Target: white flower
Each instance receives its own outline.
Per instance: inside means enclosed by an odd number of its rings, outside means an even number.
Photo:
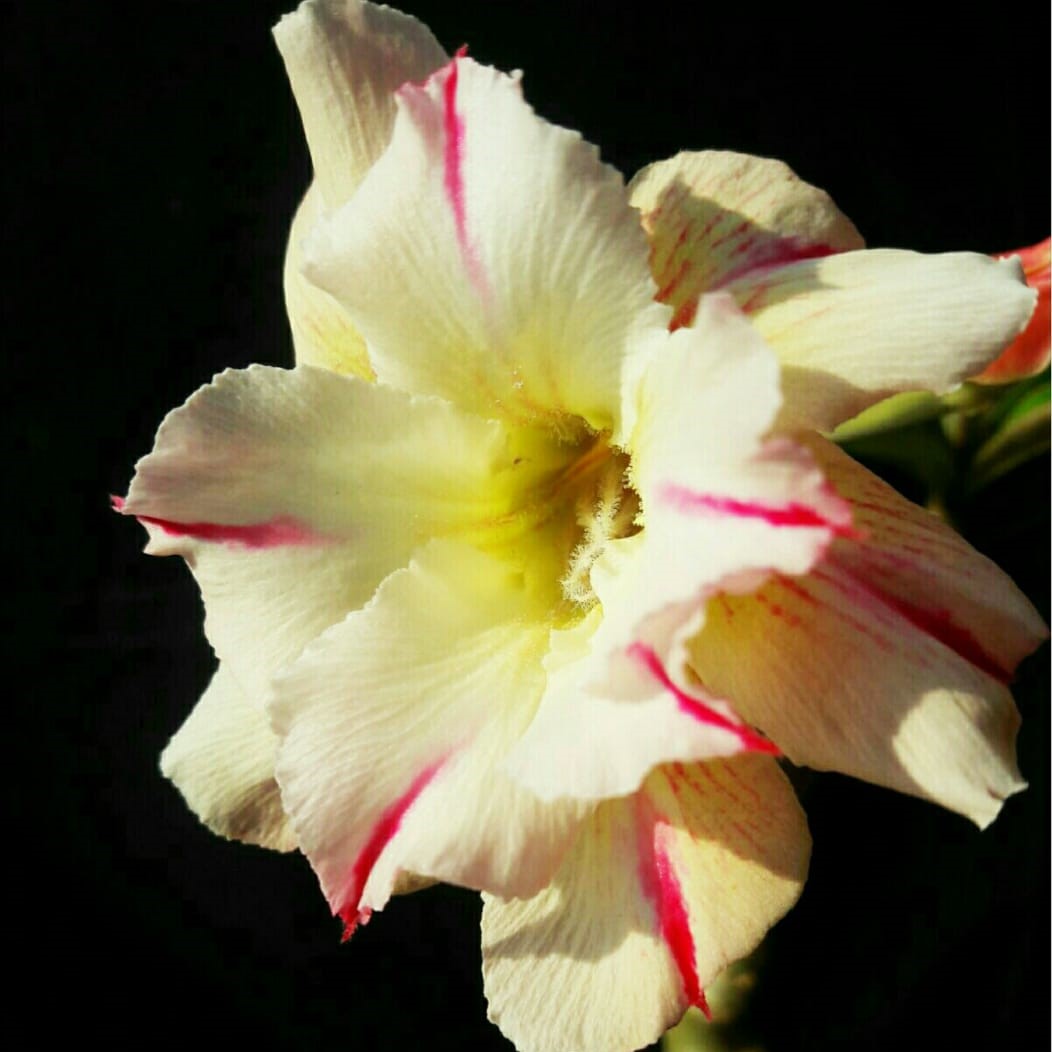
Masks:
[[[933,799],[986,824],[1020,783],[1012,754],[1017,715],[1003,681],[1044,633],[1038,617],[1005,576],[947,529],[848,460],[818,434],[893,390],[947,386],[980,369],[1023,328],[1033,305],[1016,266],[975,256],[869,252],[829,199],[774,162],[726,154],[687,154],[643,172],[629,189],[577,135],[539,120],[522,100],[519,82],[461,56],[448,60],[425,28],[401,14],[354,0],[310,0],[276,29],[315,159],[316,181],[294,225],[286,278],[299,366],[223,373],[167,418],[122,507],[149,527],[151,553],[184,555],[203,589],[207,633],[222,663],[210,689],[167,750],[162,764],[203,819],[220,833],[306,854],[348,932],[418,876],[484,890],[483,964],[491,1016],[521,1049],[634,1049],[655,1039],[794,902],[807,872],[807,825],[775,757],[840,770]]]

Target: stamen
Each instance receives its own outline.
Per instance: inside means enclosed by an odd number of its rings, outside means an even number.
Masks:
[[[564,596],[574,603],[587,609],[597,601],[591,581],[591,569],[609,541],[630,535],[635,529],[635,521],[639,512],[638,497],[625,483],[626,457],[613,453],[598,475],[594,489],[584,491],[578,498],[576,504],[576,518],[583,531],[582,539],[570,554],[567,571],[561,582]]]

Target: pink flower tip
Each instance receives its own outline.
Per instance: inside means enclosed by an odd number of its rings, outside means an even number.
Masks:
[[[712,1011],[705,997],[704,992],[699,990],[695,1004],[697,1008],[701,1011],[708,1022],[712,1023],[714,1019]]]
[[[343,924],[343,931],[340,940],[342,944],[347,942],[352,938],[359,926],[367,925],[372,915],[372,910],[368,908],[363,908],[358,910],[348,909],[340,912],[339,916]]]
[[[1026,327],[995,361],[973,379],[980,383],[1006,383],[1036,375],[1048,366],[1050,359],[1050,238],[1029,247],[997,255],[998,259],[1019,257],[1028,285],[1038,293],[1034,311]]]

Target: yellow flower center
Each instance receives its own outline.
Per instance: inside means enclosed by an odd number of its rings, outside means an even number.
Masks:
[[[495,491],[489,495],[497,512],[457,528],[456,537],[521,567],[524,583],[550,618],[563,625],[577,620],[597,602],[591,582],[591,569],[609,542],[640,531],[640,499],[627,482],[628,455],[610,444],[607,433],[586,432],[578,441],[552,441],[551,437],[526,428],[513,430],[509,438],[517,453],[495,482]]]
[[[521,566],[526,584],[555,622],[565,625],[579,620],[596,602],[590,571],[609,542],[640,531],[640,499],[627,482],[628,454],[610,444],[608,434],[589,432],[578,442],[560,443],[551,470],[516,490],[509,511],[472,529],[470,541]]]

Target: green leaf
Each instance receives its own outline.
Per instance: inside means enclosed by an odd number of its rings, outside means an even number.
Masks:
[[[1048,384],[1042,388],[1031,391],[1011,407],[998,430],[980,446],[973,458],[966,485],[967,491],[973,493],[1030,459],[1049,450],[1052,419]]]

